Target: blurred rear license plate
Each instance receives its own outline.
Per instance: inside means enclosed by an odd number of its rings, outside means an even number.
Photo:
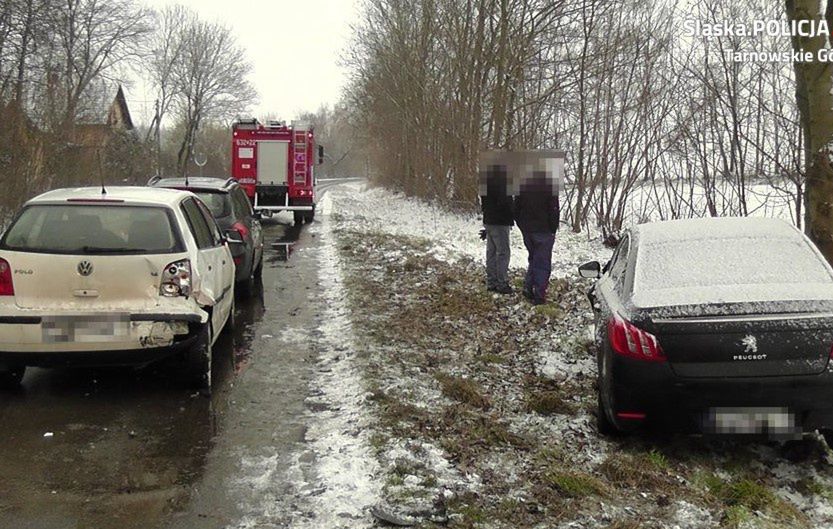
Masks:
[[[73,316],[62,316],[44,317],[42,323],[42,338],[44,343],[98,343],[116,341],[129,336],[129,317],[125,314],[94,314],[96,315]]]
[[[707,418],[707,427],[715,433],[722,434],[759,434],[763,433],[778,434],[792,433],[796,431],[795,417],[787,408],[777,407],[730,408],[712,408],[709,412]]]

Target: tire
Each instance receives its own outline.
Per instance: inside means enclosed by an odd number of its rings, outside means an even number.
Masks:
[[[298,226],[302,225],[304,220],[304,213],[300,211],[294,211],[293,213],[294,219],[294,223],[297,227]]]
[[[601,392],[598,393],[598,406],[596,418],[597,429],[600,435],[605,436],[616,436],[621,434],[620,430],[611,422],[607,413],[606,407],[604,404]]]
[[[605,397],[605,393],[610,394],[610,389],[606,381],[604,364],[605,364],[603,356],[598,362],[597,393],[597,414],[596,419],[597,429],[600,435],[611,437],[621,435],[622,432],[611,419]]]
[[[305,222],[308,224],[312,223],[314,220],[315,214],[315,210],[310,211],[312,212],[305,213],[304,218]]]
[[[263,256],[261,253],[261,257],[256,268],[254,269],[253,274],[253,278],[257,280],[258,280],[262,279],[263,269]]]
[[[221,332],[224,334],[231,334],[236,326],[236,318],[235,314],[236,304],[236,300],[232,296],[232,303],[229,315],[225,324]]]
[[[14,389],[19,387],[25,374],[26,368],[25,366],[17,366],[4,371],[0,371],[0,388],[5,389]]]
[[[210,320],[201,329],[196,343],[192,348],[185,353],[186,372],[185,377],[189,388],[206,392],[210,394],[211,388],[211,366],[213,350],[213,338]]]
[[[251,295],[253,288],[253,281],[252,276],[235,283],[235,293],[239,293],[244,296],[247,297]]]

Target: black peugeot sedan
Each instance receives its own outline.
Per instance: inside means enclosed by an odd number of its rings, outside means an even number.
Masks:
[[[817,429],[832,443],[833,411],[833,270],[811,241],[797,229],[781,220],[754,218],[707,218],[642,224],[624,233],[609,262],[603,267],[597,262],[586,263],[578,269],[582,277],[598,278],[588,293],[595,314],[598,372],[598,428],[605,435],[654,425],[679,431],[725,434],[765,434],[773,437],[792,438]]]
[[[191,191],[198,196],[209,209],[220,227],[224,231],[230,242],[242,241],[242,244],[230,244],[236,268],[236,284],[246,290],[251,286],[253,281],[261,277],[263,262],[263,237],[260,221],[243,189],[236,180],[210,177],[166,178],[153,177],[148,183],[149,186]]]

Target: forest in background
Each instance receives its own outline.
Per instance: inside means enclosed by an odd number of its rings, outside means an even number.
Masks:
[[[6,215],[36,193],[56,187],[96,183],[144,183],[153,174],[180,174],[195,170],[194,155],[221,142],[229,150],[228,121],[247,111],[258,95],[247,79],[251,66],[229,29],[217,22],[205,21],[189,9],[178,6],[155,11],[134,0],[1,0],[0,5],[0,184],[4,189],[0,207]],[[111,113],[111,106],[120,86],[138,78],[145,79],[156,95],[155,119],[139,128]],[[212,156],[215,165],[204,169],[222,171],[222,160]]]
[[[698,216],[767,214],[779,208],[800,228],[805,224],[807,185],[824,197],[833,194],[808,175],[820,148],[807,130],[810,112],[799,107],[802,79],[831,78],[829,65],[810,73],[788,62],[732,60],[734,53],[787,52],[799,46],[831,44],[793,41],[788,37],[687,36],[684,24],[819,17],[832,9],[820,0],[601,0],[364,0],[352,44],[342,57],[352,74],[341,101],[333,108],[326,107],[295,117],[313,124],[328,156],[319,177],[365,176],[382,185],[468,212],[477,207],[477,160],[480,150],[553,148],[567,151],[567,187],[563,215],[574,231],[597,227],[606,238],[631,222]],[[0,0],[0,183],[6,188],[0,207],[11,212],[25,199],[48,188],[94,182],[143,183],[153,173],[228,175],[230,122],[247,114],[258,95],[247,79],[251,66],[229,29],[180,6],[154,11],[135,0]],[[104,144],[90,148],[79,131],[90,124],[103,123],[118,86],[139,76],[155,91],[155,119],[132,130],[113,129]],[[195,155],[208,161],[202,169],[194,164]],[[258,116],[263,120],[293,116]]]
[[[766,0],[694,0],[683,2],[660,0],[368,0],[348,61],[354,71],[346,100],[360,126],[375,179],[385,185],[454,207],[470,208],[477,202],[476,168],[478,151],[493,149],[564,149],[567,153],[567,192],[564,215],[576,232],[590,225],[599,227],[605,235],[618,232],[636,206],[636,221],[701,216],[753,214],[771,199],[786,205],[793,223],[802,226],[805,171],[804,139],[795,94],[795,70],[790,62],[732,61],[732,52],[791,52],[790,37],[722,37],[686,36],[685,20],[711,24],[729,21],[787,20],[783,3]]]

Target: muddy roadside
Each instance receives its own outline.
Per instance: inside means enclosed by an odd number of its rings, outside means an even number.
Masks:
[[[652,434],[614,439],[601,438],[595,430],[595,367],[591,315],[584,293],[588,285],[578,278],[553,280],[553,303],[533,309],[519,294],[507,297],[486,293],[479,264],[471,260],[441,261],[431,256],[429,240],[354,230],[355,221],[336,231],[354,324],[363,352],[363,379],[370,394],[370,407],[379,419],[370,441],[384,471],[382,492],[387,511],[418,527],[618,527],[815,527],[833,522],[833,477],[828,449],[819,438],[795,462],[786,458],[779,444]]]

